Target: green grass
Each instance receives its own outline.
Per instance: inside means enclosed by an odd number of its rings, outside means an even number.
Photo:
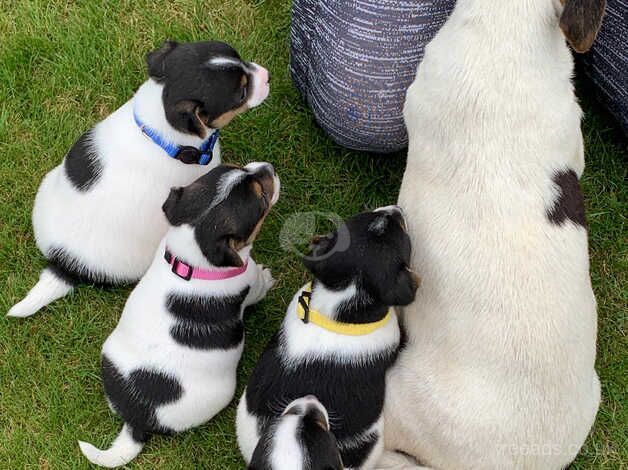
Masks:
[[[294,213],[315,210],[333,212],[345,217],[362,209],[395,202],[404,166],[404,156],[375,157],[337,147],[323,134],[293,88],[287,71],[290,0],[157,1],[139,0],[88,1],[0,0],[0,261],[0,312],[5,312],[33,286],[44,261],[34,244],[30,215],[35,192],[44,174],[58,164],[71,143],[86,129],[125,102],[145,77],[143,55],[167,37],[185,41],[219,38],[231,43],[247,58],[267,66],[273,73],[272,94],[265,105],[237,119],[223,133],[224,161],[270,160],[278,168],[283,182],[282,199],[266,223],[255,249],[257,261],[269,265],[280,282],[263,303],[247,313],[247,348],[240,367],[240,390],[262,347],[278,325],[293,291],[307,279],[296,255],[279,247],[281,225]],[[76,445],[77,438],[108,446],[119,430],[122,423],[109,412],[102,395],[98,366],[100,346],[115,324],[130,289],[101,290],[80,287],[75,294],[58,302],[26,321],[0,318],[0,469],[68,469],[89,468]],[[587,165],[584,182],[590,225],[592,277],[599,304],[599,345],[598,368],[603,384],[603,403],[595,428],[574,468],[622,469],[628,462],[626,400],[627,378],[626,333],[626,274],[628,270],[627,233],[626,145],[584,86]],[[242,468],[234,436],[234,409],[232,405],[207,425],[173,438],[155,437],[129,468],[172,469],[187,468],[232,469]]]

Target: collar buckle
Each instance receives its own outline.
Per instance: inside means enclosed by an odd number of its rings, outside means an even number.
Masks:
[[[188,281],[192,278],[194,268],[184,263],[178,258],[173,256],[170,251],[166,250],[164,255],[164,259],[165,259],[167,263],[172,265],[171,271],[183,280]],[[184,265],[187,269],[187,273],[184,275],[179,272],[179,267]]]
[[[304,324],[309,324],[310,309],[309,305],[311,298],[311,292],[304,290],[299,297],[298,301],[303,309],[303,318],[301,319]]]

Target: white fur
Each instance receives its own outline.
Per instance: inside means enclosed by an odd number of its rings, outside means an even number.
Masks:
[[[297,429],[301,419],[298,415],[283,416],[276,429],[272,441],[269,461],[272,469],[302,470],[304,461],[303,451],[297,437]]]
[[[195,266],[210,267],[200,252],[196,253],[188,247],[195,244],[189,226],[173,227],[162,241],[154,256],[153,262],[128,299],[118,325],[105,342],[102,351],[125,377],[138,368],[155,369],[176,379],[185,392],[177,401],[157,408],[156,415],[160,425],[178,432],[203,424],[228,405],[234,395],[236,384],[236,370],[243,348],[243,344],[228,350],[206,350],[190,348],[176,342],[169,334],[175,320],[166,308],[166,297],[171,291],[181,295],[222,297],[238,294],[248,286],[250,290],[241,307],[241,316],[245,307],[254,304],[263,298],[274,283],[270,271],[257,264],[249,257],[250,245],[238,253],[245,261],[248,257],[248,266],[244,273],[234,278],[212,281],[193,279],[186,281],[173,274],[170,265],[162,258],[166,246],[178,256],[184,252],[187,260]],[[108,462],[112,466],[124,464],[136,456],[139,450],[132,455],[116,440],[110,450],[98,453],[92,446],[82,444],[81,448],[88,459],[94,463]]]
[[[283,345],[286,355],[280,359],[289,367],[297,367],[306,360],[329,358],[336,362],[362,362],[364,367],[369,367],[368,356],[398,346],[400,339],[400,332],[397,316],[393,314],[391,320],[383,327],[370,334],[354,337],[331,332],[311,323],[306,325],[297,317],[296,310],[298,299],[305,287],[304,285],[294,296],[288,307],[283,323]],[[245,389],[237,409],[236,428],[239,447],[246,463],[250,462],[260,437],[257,431],[257,418],[248,412]],[[321,283],[317,283],[310,301],[311,308],[320,312],[334,312],[337,306],[345,300],[354,296],[356,291],[353,285],[339,292],[326,289]],[[384,449],[383,434],[383,419],[380,418],[371,430],[378,430],[380,437],[361,469],[366,470],[374,467]],[[276,407],[282,409],[288,404],[279,402]],[[334,416],[328,418],[333,422]]]
[[[439,469],[560,470],[575,458],[593,424],[600,400],[600,384],[594,368],[596,339],[596,305],[590,281],[586,230],[567,221],[562,227],[549,222],[545,211],[552,207],[555,191],[550,179],[555,171],[571,167],[579,176],[585,168],[579,109],[571,85],[572,59],[558,26],[560,2],[548,0],[486,2],[482,0],[459,0],[449,20],[429,45],[415,80],[408,91],[404,112],[410,140],[407,166],[398,200],[406,214],[413,245],[413,266],[424,278],[414,303],[403,310],[410,341],[389,377],[385,417],[387,448],[413,454],[418,460]]]
[[[96,184],[86,192],[79,192],[67,177],[62,163],[47,174],[40,185],[33,208],[33,227],[38,248],[44,254],[54,247],[65,248],[94,271],[107,274],[114,280],[133,281],[139,279],[148,267],[157,246],[169,227],[161,209],[171,187],[187,185],[220,163],[220,147],[218,142],[214,150],[214,158],[208,166],[184,164],[170,157],[158,146],[143,134],[134,121],[133,108],[144,123],[158,131],[163,138],[177,144],[198,146],[203,140],[199,137],[179,132],[167,123],[161,97],[163,86],[150,79],[143,84],[132,99],[93,128],[93,139],[103,170]],[[35,287],[23,302],[17,305],[8,314],[15,316],[27,316],[68,292],[60,295],[63,283],[59,280],[54,285]],[[47,291],[31,299],[31,293]]]
[[[245,462],[250,463],[252,459],[254,451],[261,436],[258,434],[258,422],[257,417],[249,413],[247,407],[246,390],[245,388],[237,408],[236,423],[236,434],[239,448]]]

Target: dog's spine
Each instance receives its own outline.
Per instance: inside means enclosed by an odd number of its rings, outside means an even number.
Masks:
[[[125,423],[120,433],[116,438],[109,449],[105,450],[100,450],[88,442],[79,441],[79,446],[83,454],[91,463],[108,468],[113,468],[124,465],[132,461],[142,450],[144,443],[135,440],[131,429],[129,425]]]
[[[13,306],[9,311],[7,315],[13,317],[27,317],[37,312],[38,310],[52,302],[68,294],[72,291],[74,284],[69,280],[60,276],[52,267],[47,267],[41,272],[39,280],[35,286],[31,289],[23,300]]]

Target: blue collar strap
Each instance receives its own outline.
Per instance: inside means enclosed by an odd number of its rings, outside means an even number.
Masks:
[[[142,122],[134,110],[134,119],[136,124],[140,129],[142,133],[165,151],[170,157],[178,160],[186,164],[194,164],[207,165],[213,160],[213,151],[216,143],[219,137],[219,131],[217,128],[198,148],[191,146],[179,146],[166,141],[159,135],[159,133]]]

